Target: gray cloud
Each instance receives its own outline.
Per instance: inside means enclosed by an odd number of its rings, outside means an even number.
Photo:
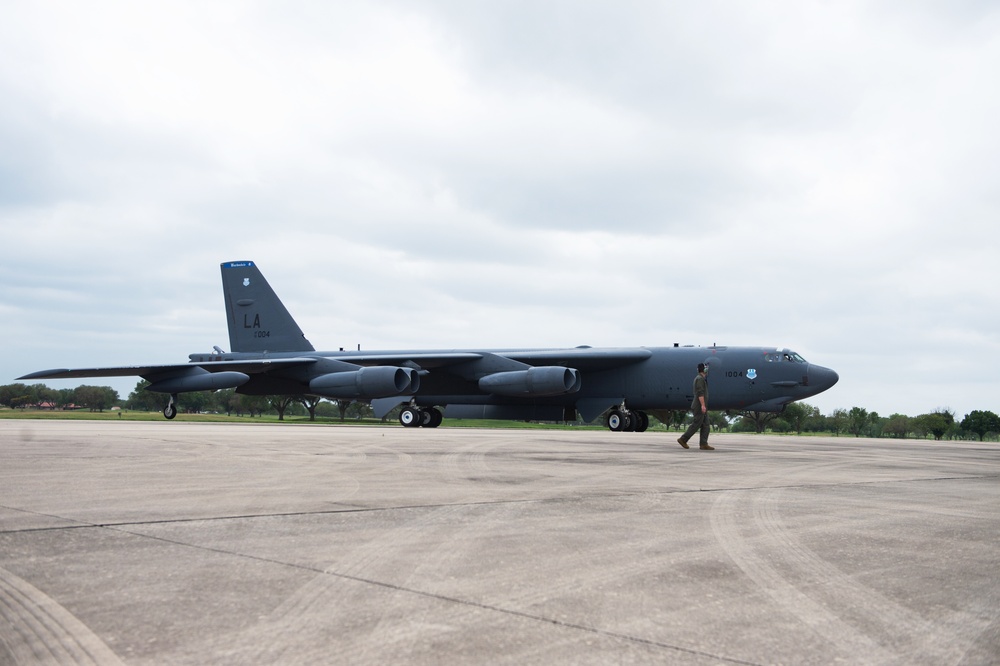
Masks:
[[[256,259],[317,346],[414,347],[705,344],[787,345],[842,374],[839,386],[814,400],[824,411],[852,405],[915,414],[939,407],[1000,410],[996,232],[998,159],[997,10],[988,3],[881,5],[801,4],[521,3],[427,2],[362,5],[235,3],[145,5],[37,3],[12,7],[0,28],[0,232],[0,309],[16,352],[0,364],[8,379],[43,367],[174,361],[227,340],[216,266],[232,259]]]

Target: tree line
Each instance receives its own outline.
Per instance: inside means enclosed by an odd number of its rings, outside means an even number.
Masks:
[[[819,409],[805,403],[796,402],[788,405],[782,413],[740,412],[734,413],[740,418],[731,425],[734,431],[810,432],[852,435],[856,437],[895,438],[899,439],[932,437],[936,440],[976,438],[981,441],[1000,437],[1000,416],[990,411],[974,410],[960,420],[956,419],[954,412],[945,408],[939,408],[929,413],[913,416],[899,414],[883,417],[876,412],[857,407],[836,409],[828,415],[822,415]]]
[[[178,394],[177,403],[178,412],[192,414],[209,412],[251,417],[275,413],[282,421],[286,414],[299,416],[308,414],[313,421],[318,416],[345,419],[367,418],[373,415],[368,404],[346,401],[328,401],[314,395],[271,395],[261,396],[238,394],[233,388],[211,392],[187,392]],[[0,386],[0,405],[14,409],[47,409],[54,410],[83,409],[95,412],[101,412],[115,408],[147,412],[162,411],[168,398],[163,394],[144,390],[150,383],[142,379],[126,399],[121,399],[119,393],[111,387],[82,385],[75,388],[53,389],[43,384],[11,384]]]
[[[103,411],[120,404],[119,393],[110,387],[87,386],[83,385],[75,388],[53,389],[41,384],[11,384],[0,386],[0,405],[16,409],[20,408],[47,409],[85,409],[96,412]]]
[[[884,417],[860,407],[836,410],[824,416],[818,408],[801,402],[793,402],[780,413],[744,411],[710,412],[710,422],[714,429],[736,432],[817,433],[862,437],[961,439],[996,440],[1000,435],[1000,416],[989,410],[974,410],[959,420],[951,410],[942,408],[917,416],[898,414]],[[279,395],[253,396],[236,393],[232,388],[213,392],[191,392],[178,394],[178,411],[185,413],[209,412],[253,416],[276,413],[280,420],[289,415],[347,419],[373,418],[373,414],[368,403],[352,401],[329,401],[313,395]],[[149,383],[141,379],[125,401],[110,387],[80,385],[76,388],[54,389],[42,384],[11,384],[0,386],[0,405],[15,409],[39,408],[62,409],[83,409],[98,412],[116,407],[140,411],[161,411],[165,405],[165,395],[144,390]],[[669,428],[682,428],[690,419],[689,413],[680,411],[666,412],[651,412]],[[395,418],[391,412],[385,420]]]

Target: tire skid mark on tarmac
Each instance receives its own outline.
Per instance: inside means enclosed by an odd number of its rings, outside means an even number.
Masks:
[[[786,526],[778,513],[785,488],[766,488],[761,490],[722,493],[711,509],[711,522],[718,541],[732,560],[785,611],[848,655],[868,655],[872,661],[880,663],[956,663],[979,631],[968,626],[968,618],[956,616],[949,621],[929,621],[841,571],[805,545]]]
[[[495,504],[458,505],[402,508],[422,512],[417,518],[352,552],[342,563],[329,566],[304,585],[249,632],[258,640],[262,634],[275,636],[268,647],[254,657],[279,658],[298,642],[295,637],[322,630],[317,623],[327,626],[351,626],[354,609],[369,599],[372,583],[392,591],[393,597],[418,596],[437,599],[451,606],[445,616],[456,623],[468,624],[470,614],[475,616],[474,624],[489,625],[497,612],[534,621],[540,621],[667,649],[687,651],[683,646],[668,645],[637,636],[624,635],[583,622],[575,622],[562,618],[554,618],[539,606],[549,598],[558,597],[578,588],[580,582],[571,576],[555,586],[541,587],[482,601],[448,597],[434,592],[387,582],[378,570],[392,564],[386,551],[416,532],[437,541],[445,540],[435,531],[446,530],[449,538],[455,526],[469,524],[468,510],[519,511],[532,502],[499,502]],[[615,546],[605,546],[595,553],[594,549],[576,552],[568,559],[559,561],[559,569],[575,570],[574,563],[614,550]],[[631,567],[624,561],[620,568],[613,566],[606,567],[598,578],[588,577],[587,584],[594,585],[627,575]],[[389,604],[378,615],[368,617],[364,628],[357,630],[362,637],[377,628],[394,606]],[[338,644],[338,648],[347,655],[357,656],[357,649],[365,650],[368,644],[360,639],[353,639],[347,644]],[[655,500],[649,493],[615,493],[605,499],[632,497],[644,505]],[[613,523],[613,516],[603,522]],[[575,499],[596,500],[592,497]],[[443,618],[435,614],[436,621]]]
[[[496,449],[500,444],[493,441],[474,441],[452,449],[443,455],[441,465],[445,471],[461,479],[466,468],[474,474],[486,478],[487,482],[491,484],[496,483],[488,478],[494,472],[484,460],[487,453]]]
[[[363,607],[370,594],[370,583],[382,578],[379,571],[393,567],[397,544],[418,537],[427,538],[442,530],[450,530],[453,520],[449,518],[468,509],[459,505],[438,507],[427,511],[422,511],[413,519],[361,546],[353,548],[345,558],[330,565],[307,581],[250,631],[258,642],[262,633],[274,636],[269,647],[254,655],[254,660],[263,663],[276,659],[280,660],[287,649],[299,642],[296,638],[323,629],[317,623],[320,617],[323,625],[338,626],[353,626],[358,620],[351,620],[357,608]],[[379,616],[366,618],[365,629],[355,628],[358,636],[374,627],[391,607],[383,607]],[[338,641],[336,649],[343,650],[346,646]],[[327,653],[327,657],[336,662],[333,653]],[[388,589],[398,586],[385,584]]]
[[[809,579],[822,582],[813,588],[813,595],[819,597],[829,607],[842,609],[860,617],[860,621],[869,635],[878,632],[894,644],[889,648],[900,653],[902,662],[956,663],[980,630],[964,614],[954,613],[949,617],[929,620],[887,597],[874,588],[859,581],[844,572],[807,547],[785,526],[778,509],[785,489],[772,488],[765,491],[754,502],[754,523],[766,533],[791,569],[805,572]]]
[[[321,571],[307,566],[299,568],[316,571],[315,575],[254,627],[246,631],[254,640],[242,641],[239,636],[229,636],[230,653],[240,652],[242,644],[257,645],[252,653],[241,656],[256,660],[279,660],[298,643],[307,642],[310,634],[327,634],[330,627],[348,628],[335,644],[337,651],[347,657],[356,657],[373,647],[369,634],[398,610],[396,604],[387,604],[375,613],[359,619],[356,614],[371,600],[371,586],[376,585],[398,599],[420,597],[443,603],[445,607],[434,612],[435,625],[444,632],[455,626],[483,625],[487,630],[496,619],[495,613],[662,649],[673,650],[735,663],[748,663],[736,658],[713,654],[637,635],[620,633],[588,618],[557,617],[540,607],[547,599],[559,597],[579,587],[580,582],[571,576],[557,584],[481,600],[467,599],[390,581],[376,569],[391,565],[391,555],[384,555],[382,548],[397,546],[400,537],[418,531],[436,541],[435,530],[447,530],[450,536],[455,526],[468,523],[467,510],[505,510],[526,508],[532,502],[500,502],[495,504],[453,505],[434,507],[410,507],[401,510],[431,510],[380,538],[353,550],[353,554],[339,565],[332,565]],[[559,561],[559,569],[572,571],[577,561],[614,550],[615,546],[607,546],[597,550],[585,549]],[[620,566],[603,567],[601,577],[587,577],[588,585],[627,576],[632,566],[623,560]],[[649,500],[647,496],[615,493],[612,498],[635,497],[643,504]],[[720,492],[720,498],[733,492],[748,493],[753,489]],[[734,533],[742,522],[733,520],[729,530]],[[328,660],[335,656],[325,651],[321,657]],[[261,639],[266,635],[274,636],[271,640]],[[588,502],[597,498],[578,498]]]
[[[357,575],[346,575],[332,567],[310,580],[258,625],[248,630],[257,645],[271,643],[268,647],[241,656],[260,662],[304,657],[294,652],[296,644],[316,643],[314,634],[328,632],[329,626],[342,629],[337,641],[326,645],[321,659],[330,662],[347,662],[386,658],[386,646],[395,645],[394,660],[410,656],[419,639],[427,642],[427,631],[432,628],[444,637],[451,631],[489,631],[496,626],[498,615],[563,631],[582,632],[670,653],[678,652],[707,658],[714,662],[750,664],[743,660],[619,631],[580,617],[556,616],[553,611],[541,608],[542,602],[580,589],[582,581],[574,576],[567,577],[556,586],[535,586],[514,594],[503,594],[491,599],[474,600],[421,588],[411,580],[418,574],[419,565],[403,583],[393,583],[378,579],[372,571],[359,571]],[[608,581],[628,575],[633,569],[629,562],[621,561],[617,566],[607,568],[600,577],[587,576],[585,583]],[[421,598],[436,605],[428,622],[422,622],[407,602]],[[375,613],[361,617],[362,609],[371,608],[373,583],[388,595]],[[578,553],[569,559],[560,558],[558,568],[569,567],[595,553],[591,551]],[[520,511],[526,508],[520,505],[495,505],[487,507],[489,511]],[[521,654],[515,649],[501,661],[520,663]],[[461,560],[466,554],[457,548],[451,560]],[[469,524],[463,516],[452,516],[456,524]],[[261,641],[262,633],[274,636],[271,641]],[[245,642],[236,637],[231,644],[241,646]],[[569,634],[562,642],[578,641]],[[451,565],[445,561],[440,568],[447,570]],[[438,566],[425,557],[431,569]],[[601,551],[612,551],[615,547],[609,545]],[[362,565],[358,558],[351,558],[357,566]]]
[[[654,648],[704,654],[681,645],[665,644],[645,637],[619,633],[592,618],[555,616],[556,609],[544,607],[550,599],[568,599],[585,584],[590,587],[610,584],[633,573],[631,561],[620,556],[621,543],[612,542],[573,551],[556,562],[538,564],[552,568],[551,574],[539,577],[557,584],[525,587],[478,600],[435,591],[432,580],[438,580],[479,554],[484,525],[497,525],[495,515],[489,520],[478,520],[469,513],[505,513],[510,523],[530,508],[522,502],[503,502],[495,504],[457,505],[432,508],[383,536],[356,549],[345,559],[316,574],[250,630],[253,642],[234,637],[232,645],[253,644],[264,647],[245,657],[258,661],[272,661],[291,657],[296,645],[310,643],[309,636],[326,631],[328,627],[350,627],[350,638],[345,641],[346,630],[322,657],[329,661],[365,659],[367,650],[375,650],[371,657],[385,656],[384,647],[394,645],[402,658],[429,629],[442,633],[479,627],[486,632],[496,623],[496,613],[577,631],[583,631]],[[419,559],[405,558],[409,571],[403,579],[396,576],[393,549],[415,537],[437,545]],[[437,606],[425,623],[410,614],[404,624],[399,616],[411,612],[413,599],[431,600]],[[588,574],[585,581],[567,572],[588,569],[584,565],[596,558],[608,563],[599,576]],[[380,585],[387,596],[375,612],[371,612],[371,584]],[[632,496],[644,505],[653,501],[647,493]],[[617,518],[612,514],[598,523],[614,526]],[[740,661],[718,655],[704,655],[724,661]],[[366,617],[358,618],[359,609],[368,609]]]
[[[575,631],[582,631],[653,648],[707,656],[715,660],[745,663],[737,659],[716,654],[709,655],[681,644],[670,644],[632,633],[622,633],[593,617],[567,615],[555,607],[545,607],[548,601],[569,599],[584,586],[590,588],[610,585],[635,573],[631,560],[621,556],[621,542],[610,542],[570,551],[555,561],[537,563],[539,567],[552,569],[550,573],[536,572],[536,577],[548,581],[546,585],[525,587],[481,599],[463,598],[430,590],[427,580],[447,573],[479,553],[475,551],[484,524],[496,525],[495,515],[488,521],[469,520],[465,512],[453,512],[453,516],[438,516],[454,524],[445,527],[446,536],[435,549],[414,566],[405,580],[386,585],[389,596],[378,614],[369,618],[365,626],[349,644],[337,644],[338,655],[345,659],[363,659],[365,650],[377,650],[375,657],[384,657],[383,647],[393,643],[404,653],[431,629],[443,634],[453,631],[490,630],[496,623],[496,613]],[[294,611],[277,611],[271,615],[284,614],[280,619],[283,640],[311,615],[317,615],[330,621],[340,613],[349,615],[352,604],[370,601],[370,593],[351,582],[377,582],[378,576],[371,570],[358,571],[354,580],[334,580],[346,574],[331,567],[323,575],[332,580],[312,580],[300,591],[303,595]],[[415,595],[437,600],[444,605],[435,609],[428,624],[410,615],[406,623],[399,622],[399,616],[406,611],[403,601],[413,599]],[[506,513],[510,522],[529,509],[525,504],[498,504],[467,509]],[[571,572],[585,571],[595,558],[605,563],[597,576],[592,570],[583,578]],[[616,523],[615,515],[610,515],[596,524],[589,524],[588,531]],[[636,498],[644,505],[649,498],[643,493]],[[672,537],[663,534],[662,543],[669,543]],[[405,658],[407,654],[395,654],[394,658]],[[510,658],[516,662],[517,653],[511,653]],[[336,622],[350,622],[345,617]]]
[[[480,609],[475,613],[470,613],[469,607],[461,603],[449,603],[435,609],[430,618],[411,617],[405,625],[393,621],[392,611],[405,601],[413,596],[413,591],[433,588],[435,582],[479,554],[474,550],[479,544],[479,537],[486,531],[483,525],[497,525],[497,514],[504,514],[506,521],[515,521],[526,508],[522,505],[505,504],[482,507],[467,507],[467,511],[456,512],[443,517],[448,521],[443,538],[436,539],[436,546],[413,565],[409,573],[392,592],[383,612],[367,630],[367,638],[360,644],[367,646],[395,645],[402,653],[394,656],[405,660],[412,647],[432,628],[441,635],[468,626],[474,616],[479,619],[471,622],[475,626],[487,623],[489,614]],[[483,520],[483,512],[490,515],[488,520]],[[469,517],[470,511],[476,515]]]
[[[0,642],[4,645],[16,664],[79,664],[114,665],[122,663],[116,654],[86,626],[64,608],[38,589],[4,569],[0,567]]]
[[[774,601],[781,610],[826,640],[838,653],[829,655],[831,660],[848,659],[853,655],[868,654],[873,661],[884,663],[891,661],[892,655],[871,639],[855,629],[794,585],[774,563],[776,549],[754,547],[755,538],[744,538],[742,527],[748,522],[744,509],[747,495],[753,501],[754,491],[732,491],[720,493],[710,510],[710,520],[713,532],[722,549],[750,580]]]

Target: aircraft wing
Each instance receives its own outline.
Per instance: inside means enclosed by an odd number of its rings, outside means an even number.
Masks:
[[[547,349],[427,352],[422,351],[334,355],[335,359],[363,366],[386,365],[417,366],[423,369],[434,369],[476,360],[490,356],[497,356],[533,366],[553,365],[571,367],[584,371],[598,371],[611,369],[640,362],[651,357],[653,352],[644,348],[601,348],[577,347],[579,348]]]
[[[582,347],[562,349],[475,351],[450,351],[432,352],[412,351],[360,354],[329,355],[329,357],[359,366],[397,365],[429,370],[477,360],[487,356],[497,356],[533,366],[549,365],[570,367],[583,371],[602,371],[640,362],[652,356],[652,351],[643,348],[599,349]],[[193,362],[174,364],[43,370],[22,376],[19,380],[63,379],[138,376],[154,381],[158,378],[190,373],[194,371],[211,373],[236,372],[252,375],[279,369],[316,363],[321,357],[303,357],[223,361]]]
[[[220,372],[227,371],[255,374],[282,367],[315,363],[317,358],[301,358],[228,361],[156,365],[69,369],[52,369],[35,372],[18,378],[20,380],[58,379],[137,376],[147,378],[188,372],[198,367],[208,372]]]

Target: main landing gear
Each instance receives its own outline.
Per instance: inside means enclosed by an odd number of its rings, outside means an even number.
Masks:
[[[163,411],[165,418],[169,419],[173,419],[177,414],[177,409],[176,404],[177,398],[177,394],[171,394],[169,401],[167,405]]]
[[[439,409],[433,407],[421,409],[413,405],[404,408],[400,413],[399,420],[402,425],[409,428],[419,427],[436,428],[443,422],[443,415]]]
[[[647,414],[641,411],[628,409],[622,405],[611,410],[608,415],[607,420],[607,426],[611,431],[618,432],[643,432],[647,430],[649,425],[649,418]]]

